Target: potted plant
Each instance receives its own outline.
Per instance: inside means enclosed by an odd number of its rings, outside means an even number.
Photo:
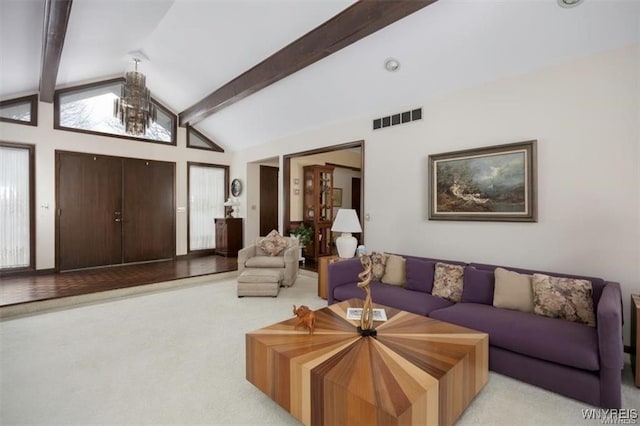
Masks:
[[[302,250],[306,247],[312,242],[313,234],[313,227],[309,226],[305,226],[302,222],[297,228],[290,230],[290,235],[298,240],[298,242],[300,249],[299,259],[304,260],[302,254]]]

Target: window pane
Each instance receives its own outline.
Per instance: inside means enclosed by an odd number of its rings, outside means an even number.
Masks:
[[[204,149],[219,152],[224,152],[224,149],[219,146],[214,142],[194,129],[195,128],[188,127],[187,134],[187,147],[194,148]]]
[[[211,146],[204,140],[195,133],[191,131],[189,137],[189,146],[203,148],[207,149],[211,149]]]
[[[190,250],[210,249],[215,248],[215,234],[214,219],[224,217],[225,187],[225,169],[220,167],[189,165],[189,226]]]
[[[15,120],[29,122],[31,121],[31,102],[27,101],[25,102],[17,103],[0,107],[0,117],[12,120]]]
[[[127,136],[125,128],[113,114],[114,108],[114,100],[119,98],[123,84],[121,81],[62,93],[58,96],[59,119],[59,126],[90,131]],[[155,141],[172,144],[173,140],[173,131],[175,117],[158,107],[157,112],[157,120],[149,126],[143,138]]]
[[[0,102],[0,121],[5,121],[33,126],[37,126],[37,109],[38,95],[31,95],[23,97],[1,101]]]
[[[8,147],[0,147],[0,269],[30,266],[30,211],[29,172],[30,168],[29,161],[29,150],[25,149]]]

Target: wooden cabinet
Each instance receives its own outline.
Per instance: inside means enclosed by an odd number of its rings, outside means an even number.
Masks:
[[[324,299],[327,299],[328,270],[329,264],[339,260],[339,257],[336,255],[332,255],[326,256],[319,257],[318,262],[318,296]]]
[[[236,257],[239,251],[242,247],[243,235],[242,222],[242,218],[215,218],[215,243],[216,241],[215,253],[219,255]]]
[[[640,351],[638,346],[640,345],[640,295],[631,294],[631,349],[630,353],[631,359],[632,369],[634,373],[636,387],[640,387]]]
[[[307,248],[305,252],[307,258],[317,262],[319,257],[331,254],[331,228],[333,221],[333,166],[313,165],[303,167],[303,183],[304,187],[303,208],[303,220],[306,226],[311,226],[314,230],[314,236],[311,243]]]

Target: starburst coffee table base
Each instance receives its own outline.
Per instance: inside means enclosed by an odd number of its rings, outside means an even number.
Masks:
[[[345,320],[347,307],[362,307],[362,300],[353,299],[315,311],[316,327],[313,336],[305,330],[294,330],[295,318],[246,334],[246,379],[306,425],[360,424],[375,425],[413,424],[430,425],[452,425],[488,380],[488,334],[380,305],[375,306],[386,310],[388,321],[374,323],[378,336],[359,336],[357,329],[359,321]]]

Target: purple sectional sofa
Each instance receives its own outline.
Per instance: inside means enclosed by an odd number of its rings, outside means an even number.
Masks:
[[[621,408],[621,371],[623,367],[622,302],[619,284],[595,278],[540,271],[533,271],[502,266],[506,269],[525,274],[540,273],[553,276],[586,279],[592,282],[596,327],[493,306],[494,270],[497,266],[408,256],[403,256],[406,260],[406,286],[395,286],[373,281],[370,287],[374,302],[488,333],[490,341],[489,354],[489,368],[494,371],[590,404],[606,408]],[[328,304],[354,298],[364,299],[364,292],[357,287],[358,275],[362,270],[359,258],[330,263],[328,270]],[[464,271],[462,300],[457,304],[431,294],[435,262],[463,265]]]

